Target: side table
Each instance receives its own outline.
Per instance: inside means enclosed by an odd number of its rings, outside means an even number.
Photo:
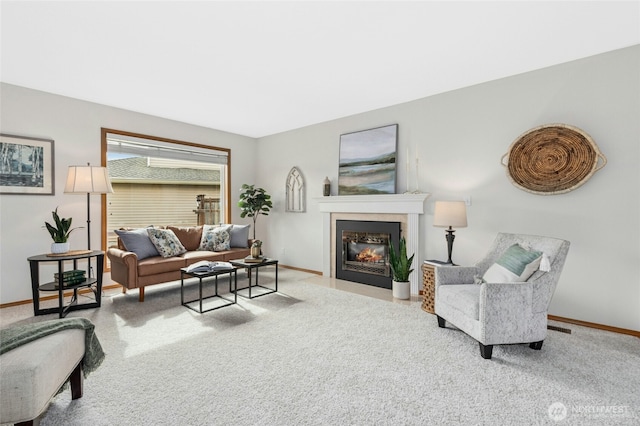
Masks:
[[[53,313],[59,313],[59,318],[63,318],[71,311],[82,309],[101,307],[101,302],[104,259],[104,251],[83,250],[61,255],[44,254],[28,257],[30,267],[34,312],[35,316]],[[74,270],[78,268],[78,261],[82,259],[88,259],[86,274],[86,279],[79,283],[65,285],[63,278],[63,273],[65,269],[65,262],[72,262]],[[58,262],[58,279],[40,284],[40,264],[49,262]],[[39,296],[39,291],[58,292],[59,306],[55,308],[48,308],[40,309]],[[96,302],[78,304],[78,289],[88,287],[94,294]],[[64,306],[64,293],[67,289],[73,291],[72,299],[68,305]],[[97,264],[97,273],[95,278],[91,276],[91,258],[96,258]]]
[[[206,272],[189,272],[187,268],[181,268],[181,305],[201,314],[237,303],[237,267]],[[199,278],[199,297],[196,299],[185,301],[184,292],[184,279],[190,277]],[[218,276],[225,274],[229,274],[229,292],[234,295],[232,299],[226,298],[218,293]],[[209,278],[214,276],[215,294],[209,296],[203,297],[203,278]],[[203,300],[212,298],[223,300],[227,303],[211,307],[203,310]],[[193,302],[199,302],[198,308],[190,306]]]
[[[428,260],[423,263],[422,267],[423,275],[423,300],[421,308],[428,313],[435,314],[434,304],[435,294],[435,269],[440,265],[452,265],[448,263],[435,260]]]

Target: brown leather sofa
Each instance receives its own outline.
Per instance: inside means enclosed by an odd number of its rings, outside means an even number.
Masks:
[[[144,290],[146,286],[179,280],[181,276],[180,269],[199,261],[205,260],[214,261],[226,261],[243,258],[250,255],[250,248],[253,241],[247,238],[244,244],[241,239],[238,243],[238,236],[243,237],[248,234],[248,225],[233,225],[237,228],[242,228],[242,232],[231,236],[231,246],[229,250],[218,251],[200,250],[203,226],[183,227],[176,226],[156,227],[155,228],[172,230],[187,251],[177,256],[167,257],[157,255],[141,258],[133,251],[128,251],[121,238],[118,238],[118,246],[109,247],[106,254],[110,262],[111,279],[122,286],[125,293],[127,289],[139,289],[139,301],[144,302]]]

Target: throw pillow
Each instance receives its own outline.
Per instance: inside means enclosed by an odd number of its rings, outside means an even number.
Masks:
[[[139,228],[141,229],[127,230],[113,230],[119,237],[125,249],[136,254],[139,260],[159,255],[158,251],[155,246],[151,241],[147,232],[147,228]]]
[[[148,228],[147,231],[149,238],[161,256],[166,258],[176,256],[184,253],[187,251],[175,234],[174,232],[168,229],[164,229]]]
[[[202,233],[202,239],[200,245],[199,250],[210,251],[221,251],[230,250],[230,236],[229,232],[230,226],[222,226],[204,225]]]
[[[248,244],[250,224],[244,225],[240,225],[235,224],[231,225],[222,225],[225,226],[230,226],[230,248],[249,248],[249,244]]]
[[[202,231],[203,226],[187,226],[189,227],[171,226],[171,225],[166,228],[173,231],[183,245],[188,251],[192,251],[197,250],[199,246],[201,241]]]
[[[485,273],[482,278],[484,282],[502,283],[505,282],[525,282],[539,267],[543,254],[542,252],[533,250],[527,250],[518,244],[514,244],[505,251],[502,255]]]

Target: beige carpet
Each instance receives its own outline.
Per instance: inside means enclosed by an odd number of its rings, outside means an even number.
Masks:
[[[421,310],[418,304],[398,304],[315,285],[319,277],[280,268],[280,292],[201,315],[180,306],[179,283],[148,288],[145,303],[139,304],[136,291],[126,295],[115,293],[104,298],[102,308],[71,313],[92,320],[107,356],[102,366],[85,380],[84,397],[72,402],[68,391],[55,398],[42,420],[41,425],[425,425],[444,424],[484,425],[539,424],[636,425],[640,419],[640,339],[571,325],[572,335],[550,331],[541,351],[533,351],[525,345],[495,346],[492,361],[480,358],[477,342],[454,328],[438,329],[435,317]],[[51,315],[34,318],[31,305],[0,310],[2,325],[51,319]],[[260,273],[265,283],[274,277]]]

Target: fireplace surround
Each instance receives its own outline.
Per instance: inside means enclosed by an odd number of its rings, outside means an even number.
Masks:
[[[323,276],[335,278],[335,222],[340,219],[355,220],[363,220],[392,221],[401,223],[401,236],[405,237],[407,245],[407,252],[415,254],[414,265],[418,265],[424,257],[420,252],[419,235],[419,216],[424,214],[424,204],[430,193],[421,193],[419,194],[396,194],[337,196],[318,197],[314,198],[322,215],[323,227]],[[411,293],[417,295],[421,286],[421,275],[415,271],[410,275]],[[413,269],[419,270],[419,267]]]

